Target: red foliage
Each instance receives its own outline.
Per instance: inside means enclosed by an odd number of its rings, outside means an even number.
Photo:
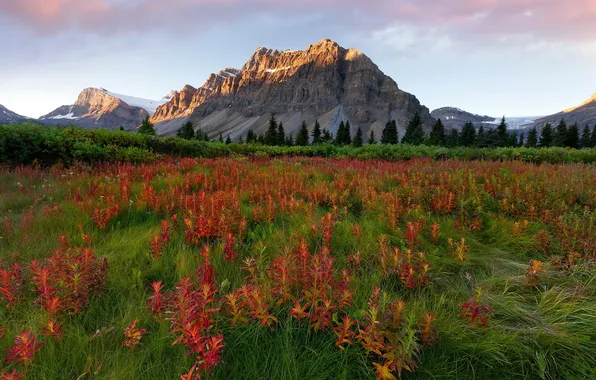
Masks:
[[[19,364],[26,366],[30,365],[39,349],[42,347],[42,343],[37,342],[37,335],[31,330],[27,331],[23,331],[15,337],[14,344],[6,349],[8,353],[5,358],[8,363]]]
[[[4,268],[0,268],[0,297],[6,304],[8,309],[12,310],[20,300],[23,286],[23,279],[19,263],[14,263],[10,269]]]

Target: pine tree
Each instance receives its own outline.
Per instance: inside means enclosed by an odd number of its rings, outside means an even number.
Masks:
[[[595,125],[592,130],[590,145],[591,148],[596,148],[596,125]]]
[[[342,120],[339,125],[336,136],[335,141],[336,145],[345,145],[343,144],[343,140],[345,133],[345,129],[346,127],[344,121]]]
[[[278,141],[277,137],[278,135],[278,125],[275,116],[276,115],[272,113],[269,121],[269,125],[267,131],[265,135],[265,143],[268,145],[276,145]]]
[[[224,142],[224,140],[221,132],[218,139],[218,142],[223,144]]]
[[[455,147],[459,145],[459,133],[457,129],[453,128],[450,133],[446,138],[446,146],[449,147]]]
[[[195,134],[194,125],[192,121],[187,121],[187,122],[183,124],[182,128],[177,132],[177,137],[179,137],[187,140],[191,140],[195,138]]]
[[[537,147],[538,143],[538,135],[536,127],[534,127],[529,131],[526,144],[527,147],[533,148]]]
[[[321,127],[317,119],[315,122],[314,130],[313,128],[312,135],[313,139],[311,144],[316,145],[321,143],[321,138],[322,134]]]
[[[567,133],[566,140],[566,144],[564,144],[568,147],[575,148],[579,148],[579,129],[577,123],[575,123],[568,128]]]
[[[517,146],[520,147],[524,147],[524,140],[525,136],[523,132],[520,132],[518,136],[518,141]]]
[[[510,147],[514,147],[517,146],[518,142],[517,134],[511,133],[508,136],[508,140],[506,146]]]
[[[344,145],[348,145],[352,144],[351,129],[351,125],[349,119],[346,123],[346,125],[344,131],[343,143]]]
[[[372,145],[376,144],[377,143],[376,138],[374,131],[374,130],[371,129],[370,132],[367,142],[367,144]]]
[[[352,145],[355,147],[362,147],[363,145],[363,136],[362,129],[359,127],[352,141]]]
[[[474,145],[476,141],[476,130],[472,122],[468,121],[464,125],[462,129],[459,141],[460,141],[460,145],[462,145],[466,147],[469,147]]]
[[[282,122],[279,122],[278,127],[276,143],[276,145],[281,146],[285,145],[286,141],[285,131]]]
[[[288,146],[294,146],[293,135],[291,134],[286,137],[285,145]]]
[[[590,147],[591,137],[590,129],[588,124],[584,127],[580,141],[580,147],[583,148],[588,148]]]
[[[230,137],[230,135],[228,135],[225,141],[225,144],[228,145],[232,143],[232,141]]]
[[[553,142],[553,134],[552,125],[548,122],[542,129],[540,139],[540,146],[543,147],[548,147],[552,146]]]
[[[295,144],[297,146],[308,146],[309,144],[309,133],[306,122],[304,120],[299,131],[296,137]]]
[[[248,144],[256,143],[257,141],[257,137],[253,131],[254,130],[250,129],[247,134],[246,141],[247,145]]]
[[[497,146],[503,147],[508,145],[509,141],[508,126],[506,122],[505,116],[503,116],[501,121],[496,130],[497,144]]]
[[[321,142],[324,143],[328,143],[333,141],[334,139],[332,134],[325,128],[324,128],[322,132]]]
[[[485,137],[486,143],[486,147],[492,148],[497,147],[498,147],[499,140],[498,138],[497,131],[490,127],[486,133],[486,139]]]
[[[156,131],[153,124],[149,121],[149,117],[146,117],[143,121],[141,126],[139,127],[138,132],[142,134],[155,136],[156,135]]]
[[[476,141],[476,146],[482,148],[487,147],[486,136],[484,129],[485,128],[481,125],[478,130]]]
[[[564,120],[562,119],[557,126],[554,134],[553,141],[553,146],[562,147],[566,146],[567,138],[567,126]]]
[[[397,129],[397,125],[395,120],[392,120],[388,121],[385,127],[382,132],[381,143],[384,144],[398,144],[399,142],[399,138]]]
[[[121,131],[125,131],[124,127],[122,126],[120,126],[119,129]]]
[[[445,144],[445,128],[441,120],[442,119],[438,119],[436,123],[434,125],[431,131],[428,142],[429,145],[440,146],[444,146]]]
[[[238,143],[240,144],[244,144],[244,138],[241,136],[239,139]]]
[[[410,144],[415,145],[419,145],[423,144],[425,136],[420,115],[417,111],[412,119],[409,123],[404,136],[402,140],[402,143]]]
[[[263,145],[267,144],[266,143],[265,135],[261,134],[260,133],[257,137],[257,143]]]

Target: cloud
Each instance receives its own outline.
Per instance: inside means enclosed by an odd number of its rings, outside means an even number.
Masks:
[[[596,37],[596,29],[593,25],[596,14],[596,0],[368,0],[364,2],[359,0],[23,0],[0,0],[0,15],[6,15],[44,33],[58,32],[71,29],[96,33],[115,33],[161,31],[165,32],[198,31],[215,24],[225,23],[259,14],[272,14],[282,19],[316,13],[327,15],[324,22],[340,24],[347,28],[360,29],[373,33],[393,28],[395,33],[404,25],[418,30],[430,28],[435,31],[441,31],[449,36],[444,39],[482,40],[498,43],[503,36],[532,36],[534,41],[565,41],[570,42],[593,41]]]

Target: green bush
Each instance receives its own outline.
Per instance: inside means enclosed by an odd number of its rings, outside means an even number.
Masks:
[[[274,157],[285,156],[328,157],[345,157],[364,159],[406,160],[418,157],[429,157],[435,159],[444,159],[455,158],[467,160],[518,160],[536,163],[592,163],[596,161],[596,149],[576,149],[555,147],[549,148],[466,148],[462,147],[450,148],[423,145],[417,146],[404,144],[390,145],[375,144],[357,148],[330,144],[288,147],[253,144],[225,144],[183,139],[175,137],[159,137],[121,131],[89,130],[73,127],[66,128],[48,127],[29,122],[21,124],[0,125],[0,162],[11,165],[29,164],[35,162],[46,167],[58,163],[71,164],[77,161],[89,162],[98,161],[126,161],[135,163],[148,162],[163,156],[198,157],[210,158],[233,155],[254,155]]]

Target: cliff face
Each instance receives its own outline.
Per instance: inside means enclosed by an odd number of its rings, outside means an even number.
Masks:
[[[538,119],[534,123],[535,127],[541,128],[548,123],[555,125],[561,120],[564,120],[568,125],[577,124],[582,127],[586,125],[596,125],[596,93],[593,96],[578,106],[567,109],[559,113]]]
[[[92,128],[117,129],[122,127],[126,130],[132,130],[141,124],[143,119],[149,116],[147,111],[139,107],[134,107],[100,89],[92,88],[87,88],[82,91],[73,105],[67,106],[62,106],[48,114],[41,117],[40,121],[46,124],[54,125],[61,124],[73,124],[85,128]]]
[[[263,48],[258,48],[240,70],[228,68],[210,76],[204,85],[198,88],[187,85],[167,103],[158,108],[152,119],[161,134],[172,134],[187,120],[194,120],[209,136],[229,135],[234,139],[242,137],[251,129],[256,132],[264,131],[271,113],[275,113],[278,119],[283,122],[287,133],[295,133],[304,119],[312,128],[316,119],[324,126],[334,133],[341,121],[350,121],[354,132],[361,126],[366,134],[372,129],[378,137],[387,120],[395,119],[403,131],[416,112],[420,113],[427,129],[432,126],[433,120],[427,108],[420,105],[416,97],[399,89],[396,83],[389,77],[383,74],[369,58],[355,49],[344,49],[331,40],[324,40],[301,51],[281,51]]]

